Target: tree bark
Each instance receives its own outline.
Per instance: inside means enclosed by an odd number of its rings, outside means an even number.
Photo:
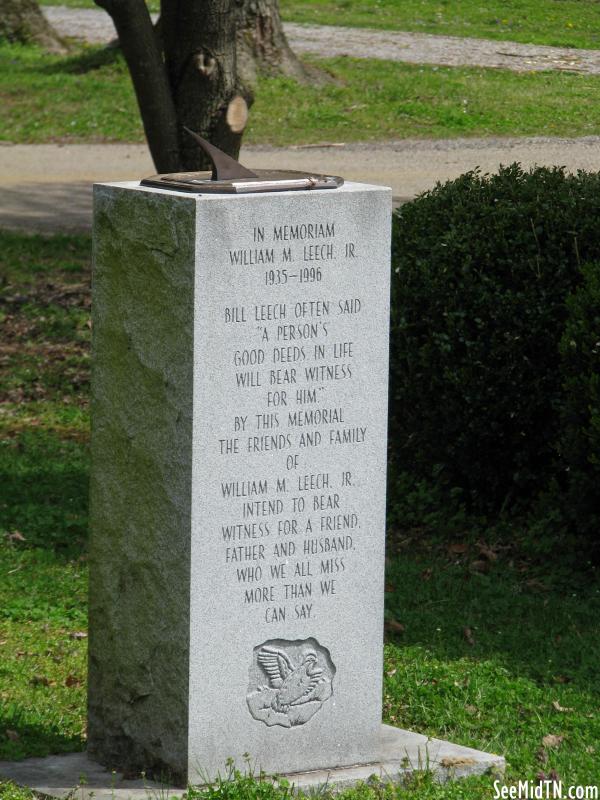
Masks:
[[[179,149],[181,160],[186,169],[206,169],[209,165],[206,158],[191,137],[183,131],[182,126],[187,126],[234,157],[238,156],[249,107],[252,101],[251,93],[238,77],[237,64],[235,0],[205,0],[201,2],[182,2],[178,0],[163,0],[161,4],[161,30],[166,66],[174,104],[179,122]]]
[[[50,52],[57,53],[67,53],[65,44],[43,15],[36,0],[0,0],[0,38],[6,38],[9,42],[30,43],[37,44]]]
[[[276,75],[284,75],[302,81],[307,79],[307,73],[301,62],[291,49],[286,38],[280,16],[277,0],[237,0],[237,40],[238,68],[241,79],[248,84],[254,84],[259,74]]]
[[[158,172],[175,172],[182,168],[178,143],[178,121],[162,56],[151,18],[144,0],[95,0],[96,4],[105,9],[113,19],[118,35],[120,44],[130,72],[136,95],[149,148]]]
[[[160,21],[154,29],[144,0],[95,0],[113,19],[132,78],[148,142],[158,172],[192,171],[210,168],[210,163],[197,144],[184,130],[186,126],[237,159],[253,96],[251,86],[259,73],[281,73],[303,79],[307,76],[301,64],[290,49],[284,34],[276,0],[161,0]]]

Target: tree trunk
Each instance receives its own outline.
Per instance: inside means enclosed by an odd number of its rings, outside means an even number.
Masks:
[[[255,83],[259,74],[277,75],[281,74],[302,81],[307,79],[307,73],[301,62],[290,48],[282,26],[277,0],[237,0],[237,45],[239,74],[244,82],[251,85]]]
[[[210,163],[183,127],[188,127],[237,159],[253,96],[251,86],[259,73],[281,73],[303,79],[307,76],[302,66],[289,47],[283,31],[276,0],[161,0],[160,21],[154,29],[144,0],[95,0],[113,19],[132,78],[150,150],[158,172],[191,171],[210,168]]]
[[[50,52],[57,53],[66,53],[67,49],[64,43],[43,15],[36,0],[0,0],[0,38],[6,38],[9,42],[30,43],[39,45]]]
[[[148,145],[158,172],[177,172],[182,167],[178,140],[178,121],[158,39],[144,0],[95,0],[96,4],[105,9],[112,18],[119,37],[119,41],[129,69],[136,94]]]
[[[183,125],[188,127],[234,157],[238,156],[252,95],[248,88],[243,85],[238,75],[237,64],[235,0],[207,0],[184,3],[163,0],[161,7],[161,31],[166,67],[179,126],[179,149],[181,162],[186,170],[206,169],[210,165],[193,139],[183,129]]]

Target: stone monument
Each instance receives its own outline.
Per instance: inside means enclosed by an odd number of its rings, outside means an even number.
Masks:
[[[107,766],[173,775],[180,783],[223,772],[228,757],[241,764],[245,753],[266,772],[288,773],[378,761],[380,757],[391,195],[388,188],[350,183],[334,189],[243,194],[196,194],[124,183],[95,186],[92,434],[89,753]]]

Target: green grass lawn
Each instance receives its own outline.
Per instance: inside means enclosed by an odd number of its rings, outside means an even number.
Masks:
[[[600,48],[600,8],[596,0],[506,0],[487,5],[477,0],[281,0],[280,7],[284,20],[312,24],[323,24],[390,29],[459,36],[497,39],[549,45],[588,48]],[[74,7],[96,7],[92,0],[44,0],[45,5],[66,5]],[[152,0],[149,4],[152,10],[158,10],[158,0]]]
[[[600,133],[600,77],[551,72],[525,73],[485,69],[428,67],[381,61],[357,60],[342,57],[317,62],[332,78],[321,85],[301,85],[290,79],[264,79],[259,82],[245,142],[277,145],[415,137],[428,138],[497,135],[587,135]],[[18,142],[143,141],[142,127],[126,67],[120,56],[89,47],[67,58],[47,55],[37,48],[0,44],[0,99],[6,112],[0,116],[0,140]]]
[[[593,48],[600,47],[600,7],[595,0],[505,0],[493,3],[483,3],[478,0],[281,0],[281,8],[284,19],[299,22],[401,30],[435,34],[496,39],[548,45]]]
[[[0,761],[85,748],[86,614],[86,531],[88,456],[89,295],[89,237],[44,238],[4,233],[0,235],[0,320],[3,332],[0,348],[0,739]],[[492,528],[485,535],[459,526],[449,545],[443,544],[425,527],[395,525],[390,529],[386,581],[387,642],[385,652],[384,717],[393,724],[506,755],[508,763],[507,781],[528,780],[555,770],[565,784],[597,784],[600,773],[600,582],[592,569],[574,573],[560,564],[536,563],[521,552],[499,546]],[[490,800],[493,776],[471,779],[445,787],[435,786],[426,775],[397,790],[366,786],[344,793],[346,800],[467,798]],[[233,786],[190,795],[207,800],[285,800],[285,789],[273,790],[240,780]],[[0,782],[1,800],[27,800],[27,793]],[[397,499],[396,519],[402,519],[402,498]]]

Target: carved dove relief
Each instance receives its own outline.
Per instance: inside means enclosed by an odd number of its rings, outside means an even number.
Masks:
[[[289,727],[305,724],[332,694],[332,684],[335,668],[326,648],[320,646],[314,638],[303,640],[271,640],[254,648],[247,698],[248,707],[252,716],[268,725],[279,725]]]

